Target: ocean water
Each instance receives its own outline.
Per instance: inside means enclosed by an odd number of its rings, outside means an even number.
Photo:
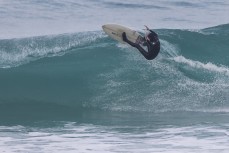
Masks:
[[[119,152],[150,153],[154,152],[177,153],[193,153],[197,152],[208,153],[229,153],[229,32],[229,2],[225,0],[218,1],[214,0],[173,1],[165,0],[154,1],[120,0],[66,0],[62,1],[56,0],[12,0],[6,1],[0,0],[0,152],[12,153],[17,152],[21,153],[78,152]],[[160,35],[161,50],[156,60],[148,61],[134,48],[117,42],[111,39],[102,31],[101,26],[106,23],[117,23],[126,25],[143,33],[144,23]]]

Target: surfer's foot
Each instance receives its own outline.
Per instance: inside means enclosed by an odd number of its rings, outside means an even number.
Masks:
[[[123,41],[126,41],[127,40],[126,33],[124,31],[122,34]]]

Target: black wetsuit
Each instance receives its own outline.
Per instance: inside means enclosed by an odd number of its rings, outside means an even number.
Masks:
[[[150,40],[151,41],[147,40],[146,39],[146,43],[148,50],[148,52],[143,49],[138,43],[134,43],[128,40],[126,36],[126,33],[125,32],[122,34],[123,40],[124,41],[131,45],[132,46],[138,49],[143,56],[148,60],[151,60],[155,58],[158,54],[160,50],[160,43],[158,37],[158,35],[154,32],[151,30],[148,31],[152,32],[147,36]]]

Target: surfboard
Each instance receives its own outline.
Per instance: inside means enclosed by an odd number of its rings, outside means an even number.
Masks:
[[[124,42],[122,37],[122,33],[125,32],[128,40],[130,40],[130,41],[135,43],[139,43],[142,39],[143,38],[141,34],[136,31],[124,26],[116,24],[106,24],[102,26],[103,29],[105,33],[111,37],[112,38],[122,43],[127,43],[125,42]]]

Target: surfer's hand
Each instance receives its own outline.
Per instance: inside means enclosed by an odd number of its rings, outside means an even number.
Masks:
[[[123,41],[127,41],[126,33],[124,31],[122,34]]]
[[[147,30],[151,30],[147,27],[149,26],[144,25],[146,29]]]

